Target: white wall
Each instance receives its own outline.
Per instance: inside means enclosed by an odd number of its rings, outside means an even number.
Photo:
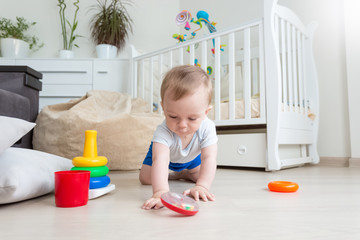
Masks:
[[[317,21],[319,25],[314,40],[315,59],[318,70],[320,93],[320,110],[319,155],[325,157],[350,157],[350,143],[346,65],[345,56],[345,37],[343,9],[343,0],[279,0],[279,3],[293,9],[305,23]],[[179,31],[174,21],[177,13],[181,10],[189,10],[195,14],[199,10],[206,10],[210,15],[210,20],[218,23],[215,27],[222,29],[261,16],[262,12],[262,0],[224,0],[220,1],[198,0],[134,0],[134,6],[129,11],[134,20],[134,32],[128,40],[138,48],[148,52],[177,43],[170,35]],[[0,16],[13,18],[17,15],[38,22],[35,28],[37,34],[46,44],[44,48],[32,55],[32,57],[56,57],[58,52],[61,48],[61,35],[57,4],[57,0],[18,0],[14,1],[0,0]],[[88,12],[89,6],[95,4],[96,0],[80,0],[79,27],[79,33],[85,37],[78,40],[81,49],[75,49],[77,57],[94,57],[94,46],[89,37],[89,20],[93,14]]]
[[[168,46],[175,42],[171,38],[171,34],[176,32],[178,28],[175,24],[169,24],[169,22],[173,23],[173,17],[177,14],[179,7],[179,0],[133,0],[133,6],[128,8],[129,13],[134,22],[133,34],[130,34],[129,41],[138,48],[148,51]],[[62,47],[61,26],[58,11],[59,9],[57,0],[17,0],[13,1],[5,0],[0,0],[0,17],[10,18],[15,20],[15,16],[21,16],[27,19],[38,23],[31,29],[46,45],[38,51],[32,54],[31,57],[39,58],[43,57],[58,57],[58,52]],[[82,35],[82,38],[78,38],[76,42],[81,48],[74,48],[76,57],[80,58],[95,57],[95,47],[90,38],[89,24],[94,12],[90,11],[91,6],[96,5],[97,0],[80,0],[80,8],[78,16],[79,24],[77,34]],[[66,14],[68,19],[72,21],[75,8],[72,4],[75,0],[64,0],[67,4]]]
[[[360,56],[360,30],[359,26],[360,18],[360,1],[356,0],[344,0],[345,6],[344,12],[345,14],[345,24],[346,54],[348,89],[349,113],[350,132],[351,146],[351,157],[354,158],[360,159],[360,111],[358,105],[360,102],[360,96],[359,92],[360,88],[360,66],[358,57]]]

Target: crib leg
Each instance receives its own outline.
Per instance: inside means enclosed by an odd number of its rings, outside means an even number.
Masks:
[[[279,155],[279,145],[274,142],[276,141],[269,141],[269,137],[267,140],[267,164],[266,171],[271,171],[280,170],[281,168],[281,163]]]
[[[318,164],[320,161],[320,159],[318,153],[316,144],[310,144],[309,147],[309,155],[312,159],[312,163],[314,164]]]

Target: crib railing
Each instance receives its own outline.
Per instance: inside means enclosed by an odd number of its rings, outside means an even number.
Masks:
[[[306,115],[309,108],[309,103],[306,90],[307,90],[306,81],[306,58],[305,45],[309,37],[307,33],[308,32],[306,28],[299,19],[295,18],[293,14],[290,16],[289,9],[277,5],[277,9],[275,17],[275,31],[278,37],[278,47],[280,52],[282,92],[282,112],[291,112]]]
[[[214,120],[217,125],[266,124],[265,103],[264,49],[263,46],[263,25],[262,18],[236,27],[206,35],[173,46],[132,58],[132,68],[133,74],[132,89],[134,97],[140,97],[150,102],[150,111],[156,111],[161,112],[160,99],[160,87],[163,75],[166,71],[176,65],[189,64],[194,64],[196,59],[199,65],[206,71],[209,71],[208,66],[211,62],[213,73],[209,76],[213,79],[214,97],[213,101],[214,115]],[[251,113],[251,99],[256,92],[260,103],[260,116],[255,118]],[[244,114],[244,118],[237,118],[236,115],[235,103],[240,96],[243,101]],[[228,85],[228,90],[221,94],[222,75],[226,70]],[[228,117],[224,118],[221,112],[226,110],[221,105],[224,101],[228,102]],[[236,92],[236,89],[240,89],[240,93]],[[241,69],[240,73],[235,69]]]

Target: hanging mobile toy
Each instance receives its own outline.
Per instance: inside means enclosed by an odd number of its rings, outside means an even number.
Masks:
[[[199,212],[199,207],[195,200],[189,197],[184,195],[171,192],[166,192],[168,193],[164,193],[161,197],[161,200],[165,207],[166,207],[178,213],[190,216],[194,215]]]
[[[211,66],[208,66],[207,69],[207,74],[210,75],[212,74],[213,70]]]
[[[185,24],[185,30],[189,30],[190,29],[190,25],[189,22],[192,18],[191,13],[189,11],[185,10],[184,10],[180,12],[176,17],[175,21],[177,25],[181,25]]]
[[[179,34],[174,34],[172,36],[175,40],[176,38],[179,42],[183,42],[186,41],[186,33],[185,35]]]
[[[227,45],[220,45],[220,51],[224,51],[224,47]],[[212,48],[211,50],[214,55],[215,53],[215,48]]]
[[[199,25],[199,28],[192,32],[191,34],[194,38],[196,36],[196,32],[200,30],[202,27],[202,22],[206,24],[205,25],[208,29],[210,33],[216,32],[217,31],[215,27],[216,23],[212,22],[210,22],[209,18],[209,14],[205,11],[198,11],[196,17],[197,15],[197,19],[195,22],[193,18],[191,21],[192,22]],[[215,41],[213,38],[213,47],[215,47]]]
[[[215,27],[216,23],[212,22],[209,21],[209,14],[205,11],[198,11],[197,16],[197,17],[199,20],[204,22],[208,29],[210,33],[216,32],[217,31]]]
[[[198,59],[195,59],[194,62],[194,66],[202,67],[201,66],[199,63]]]

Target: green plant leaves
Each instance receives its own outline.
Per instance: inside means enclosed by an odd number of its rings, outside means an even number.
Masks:
[[[133,22],[121,0],[110,0],[109,4],[107,0],[97,0],[97,5],[92,6],[91,10],[98,11],[97,12],[91,22],[90,25],[91,36],[95,44],[108,44],[116,46],[120,50],[125,44],[126,39],[128,35],[129,31],[132,32],[132,26]],[[128,5],[132,5],[130,1],[122,1]]]
[[[77,15],[80,8],[79,9],[78,3],[79,5],[79,0],[76,0],[73,4],[76,8],[74,15],[73,21],[72,23],[67,19],[66,18],[65,14],[66,4],[64,0],[58,0],[59,12],[60,19],[62,32],[63,40],[63,49],[66,50],[72,50],[73,45],[74,46],[79,48],[78,44],[74,44],[74,42],[78,37],[82,37],[81,35],[75,34],[78,24]]]
[[[44,44],[39,42],[39,40],[37,37],[26,34],[26,32],[30,27],[35,25],[37,23],[35,22],[29,22],[23,17],[16,17],[16,21],[15,23],[10,20],[11,19],[4,18],[0,18],[0,38],[13,38],[22,40],[28,43],[31,50],[35,51],[42,47]]]

